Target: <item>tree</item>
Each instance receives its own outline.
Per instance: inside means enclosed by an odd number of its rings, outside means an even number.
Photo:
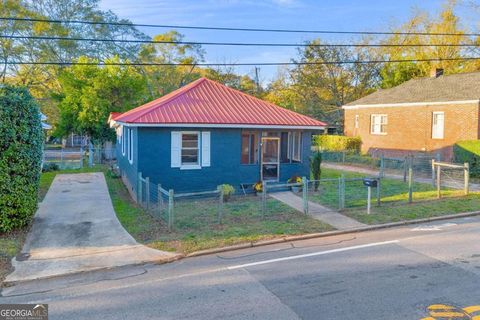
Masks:
[[[27,225],[36,210],[42,154],[42,147],[43,135],[38,105],[25,88],[2,85],[0,89],[0,232],[6,232]]]
[[[455,9],[457,5],[457,1],[450,0],[445,3],[438,17],[431,17],[428,13],[417,11],[411,19],[404,24],[391,31],[398,32],[439,33],[449,33],[460,34],[455,36],[449,35],[394,35],[384,40],[383,43],[390,45],[447,44],[457,45],[468,44],[473,44],[475,40],[469,37],[462,36],[469,31],[461,25],[460,19],[455,13]],[[428,76],[433,67],[442,68],[446,74],[473,71],[479,70],[478,62],[463,60],[451,61],[446,60],[437,62],[427,62],[389,63],[384,65],[380,73],[382,78],[381,87],[388,88],[398,85],[406,81],[416,77]],[[378,52],[387,60],[445,59],[458,59],[464,57],[471,56],[472,52],[468,49],[457,46],[405,46],[403,47],[388,47]]]
[[[311,42],[305,47],[298,49],[299,58],[293,61],[300,63],[292,69],[284,70],[278,79],[271,84],[266,99],[282,106],[304,114],[309,115],[340,127],[342,117],[341,106],[372,92],[376,87],[378,79],[378,73],[379,65],[375,64],[347,63],[339,63],[343,61],[356,62],[368,60],[375,60],[375,52],[367,49],[353,49],[342,47],[329,47],[319,46],[323,43],[318,39]]]
[[[145,102],[147,96],[145,78],[132,66],[109,65],[101,67],[94,65],[74,65],[62,71],[59,80],[62,90],[59,97],[60,119],[56,132],[57,136],[64,136],[70,133],[83,133],[88,135],[94,140],[98,142],[109,140],[114,140],[114,132],[108,127],[107,120],[110,112],[124,112]],[[127,62],[116,57],[105,61],[114,63]],[[95,62],[97,61],[82,56],[78,62]]]

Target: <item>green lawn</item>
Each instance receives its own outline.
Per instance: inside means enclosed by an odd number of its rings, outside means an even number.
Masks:
[[[115,175],[105,166],[97,166],[93,168],[42,173],[40,194],[44,196],[55,175],[59,173],[67,173],[99,171],[104,172],[112,201],[117,216],[124,227],[136,240],[149,246],[158,249],[188,253],[200,250],[280,237],[286,235],[293,235],[327,231],[332,230],[332,227],[302,214],[274,199],[268,199],[265,217],[261,215],[260,197],[248,196],[232,197],[229,202],[224,203],[222,224],[218,224],[217,215],[218,199],[196,200],[178,200],[175,204],[175,228],[170,233],[164,220],[155,218],[142,208],[134,203],[120,178]]]
[[[430,184],[416,182],[413,186],[413,204],[408,204],[408,185],[401,180],[393,179],[382,179],[381,188],[381,205],[376,207],[376,190],[373,188],[373,203],[372,212],[369,216],[366,211],[367,200],[367,190],[362,181],[346,183],[345,194],[346,209],[343,213],[366,224],[377,224],[430,217],[472,211],[480,210],[480,192],[471,192],[469,196],[464,196],[463,190],[442,189],[442,199],[438,201],[436,189]],[[321,183],[318,193],[312,192],[310,196],[310,200],[335,209],[338,209],[338,181]],[[332,179],[340,177],[343,173],[346,178],[361,178],[367,175],[353,172],[344,172],[336,170],[322,168],[322,179]]]

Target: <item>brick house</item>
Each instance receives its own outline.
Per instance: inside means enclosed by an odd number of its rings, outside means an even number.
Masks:
[[[346,136],[360,136],[362,140],[362,152],[371,154],[380,152],[389,155],[408,154],[422,152],[439,153],[443,160],[451,160],[453,155],[453,146],[457,141],[479,139],[480,131],[479,117],[480,107],[480,72],[465,73],[449,75],[443,75],[443,69],[434,69],[430,77],[413,79],[393,88],[380,90],[344,106],[344,128]]]

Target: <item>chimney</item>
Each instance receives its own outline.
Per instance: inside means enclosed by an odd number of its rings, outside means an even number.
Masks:
[[[444,71],[444,69],[442,68],[438,68],[434,67],[431,69],[430,76],[432,78],[437,78],[443,75]]]

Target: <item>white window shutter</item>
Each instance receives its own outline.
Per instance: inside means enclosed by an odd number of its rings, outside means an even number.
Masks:
[[[202,132],[201,147],[201,163],[202,167],[209,167],[210,165],[210,155],[211,151],[210,144],[211,146],[210,139],[210,132]]]
[[[177,132],[173,131],[171,133],[171,167],[173,168],[177,168],[181,166],[181,132]]]

